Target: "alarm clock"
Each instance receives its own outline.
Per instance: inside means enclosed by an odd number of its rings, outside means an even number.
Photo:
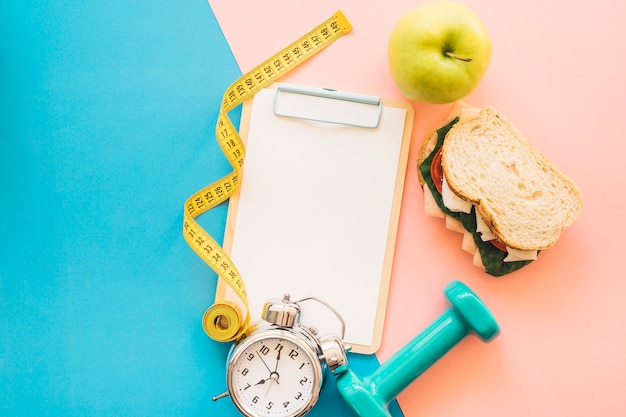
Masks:
[[[293,302],[287,293],[281,300],[270,300],[263,306],[262,321],[250,327],[242,337],[234,343],[228,355],[226,381],[228,391],[212,399],[215,400],[228,395],[237,409],[246,417],[299,417],[305,415],[317,402],[327,373],[338,375],[346,371],[348,366],[347,349],[343,342],[345,324],[339,313],[324,301],[314,297],[309,297]],[[301,321],[301,303],[311,300],[320,302],[331,310],[341,322],[341,337],[334,334],[320,336],[315,327],[305,325]]]

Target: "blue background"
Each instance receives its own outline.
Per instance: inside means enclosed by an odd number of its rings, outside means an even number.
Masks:
[[[114,2],[109,0],[64,2],[30,1],[1,2],[0,16],[0,416],[76,416],[95,415],[138,416],[238,416],[229,399],[212,402],[211,397],[224,391],[224,363],[229,346],[212,341],[202,331],[200,318],[213,299],[217,277],[192,251],[182,237],[183,202],[189,195],[230,171],[213,135],[222,93],[241,73],[206,1],[179,0]],[[321,400],[310,415],[350,416],[329,379]],[[227,207],[223,205],[202,216],[201,223],[218,241],[222,240]],[[374,356],[351,356],[352,367],[364,376],[379,364]],[[237,125],[239,108],[230,114]],[[392,407],[394,415],[402,415],[395,402]]]

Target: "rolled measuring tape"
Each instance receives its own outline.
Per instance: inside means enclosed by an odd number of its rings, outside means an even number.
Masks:
[[[331,17],[238,79],[225,91],[216,126],[216,138],[221,149],[233,169],[230,173],[192,195],[185,203],[183,226],[183,235],[188,244],[228,285],[234,291],[245,311],[236,303],[225,300],[217,300],[203,315],[203,327],[208,336],[218,341],[229,341],[237,339],[244,333],[250,322],[247,296],[244,281],[236,267],[228,255],[212,237],[194,220],[199,216],[229,199],[234,193],[239,183],[245,156],[245,146],[227,113],[258,92],[292,70],[351,30],[352,26],[342,12],[338,11]]]

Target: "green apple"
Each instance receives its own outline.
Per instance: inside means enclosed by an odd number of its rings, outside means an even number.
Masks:
[[[392,29],[388,45],[388,58],[392,77],[399,90],[407,97],[414,100],[440,104],[453,102],[463,98],[473,91],[485,74],[491,58],[491,40],[484,25],[476,13],[464,4],[450,0],[435,0],[435,1],[418,6],[404,14]]]

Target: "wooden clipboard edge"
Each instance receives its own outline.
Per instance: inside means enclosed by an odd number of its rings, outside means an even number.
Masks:
[[[382,344],[383,330],[388,299],[389,287],[391,279],[400,214],[408,164],[408,159],[411,141],[414,118],[414,110],[411,104],[408,102],[396,99],[382,99],[383,106],[390,107],[401,108],[406,110],[403,134],[398,161],[391,213],[388,228],[387,242],[384,256],[382,276],[379,289],[379,297],[374,325],[373,337],[371,346],[357,345],[352,345],[352,351],[356,353],[369,354],[376,353]]]
[[[405,117],[403,135],[400,148],[390,219],[388,228],[387,241],[383,263],[383,268],[379,290],[379,297],[376,312],[376,318],[374,324],[373,336],[371,345],[351,344],[351,352],[361,354],[375,354],[382,344],[383,330],[395,250],[401,206],[405,182],[414,116],[414,109],[410,103],[396,99],[388,99],[382,98],[382,106],[400,108],[405,110]],[[241,187],[241,183],[245,180],[244,172],[246,168],[244,164],[240,186],[229,200],[223,243],[223,248],[227,254],[231,254]],[[247,144],[253,100],[247,100],[243,105],[241,114],[239,134],[244,144]],[[218,278],[215,300],[223,300],[227,290],[227,285],[225,281]],[[255,315],[261,312],[250,312],[253,321],[255,321]]]
[[[228,208],[222,247],[229,256],[231,255],[234,236],[235,227],[242,182],[244,182],[245,162],[241,172],[240,185],[228,201]],[[249,99],[243,103],[240,120],[239,135],[245,146],[247,144],[253,100]],[[224,299],[228,286],[224,280],[218,277],[215,297],[215,301],[219,301]],[[253,321],[254,321],[254,312],[249,312]],[[257,312],[260,317],[261,312]]]

